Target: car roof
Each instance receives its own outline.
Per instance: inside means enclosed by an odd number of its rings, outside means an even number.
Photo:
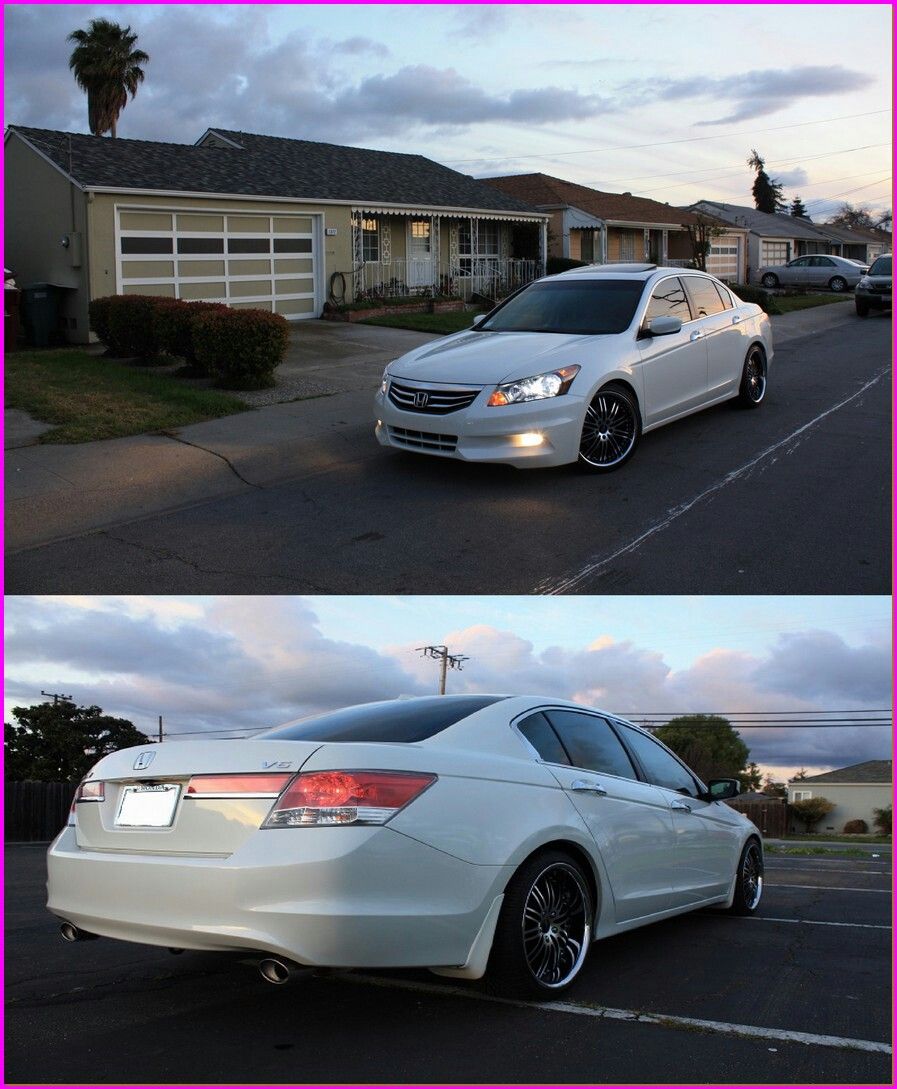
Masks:
[[[679,275],[683,274],[704,276],[710,275],[696,269],[685,269],[680,267],[664,266],[648,263],[613,263],[609,264],[592,264],[568,270],[550,277],[552,279],[622,279],[647,280],[659,274],[670,274]]]

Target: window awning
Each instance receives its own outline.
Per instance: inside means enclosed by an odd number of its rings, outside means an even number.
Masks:
[[[443,218],[483,219],[513,222],[530,222],[537,223],[550,218],[546,215],[538,212],[528,213],[513,213],[479,210],[427,208],[412,208],[363,204],[365,205],[353,205],[351,210],[353,214],[391,215],[424,218],[434,217]]]

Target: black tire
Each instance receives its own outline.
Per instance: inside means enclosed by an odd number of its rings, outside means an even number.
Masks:
[[[612,383],[597,392],[586,410],[581,436],[578,460],[579,467],[591,472],[604,473],[618,469],[632,457],[641,437],[642,421],[636,397],[626,387]]]
[[[829,287],[832,292],[837,293],[842,293],[846,291],[848,286],[847,280],[840,276],[834,276],[829,282]]]
[[[756,409],[764,400],[767,386],[765,354],[760,346],[755,344],[749,351],[744,364],[738,396],[739,405],[749,408]]]
[[[778,278],[775,274],[768,273],[763,275],[761,282],[762,286],[768,289],[773,289],[778,287],[779,283]]]
[[[762,849],[758,841],[753,838],[746,843],[739,860],[736,878],[734,899],[729,911],[735,915],[750,915],[756,911],[762,897],[763,875],[763,856]]]
[[[589,882],[580,864],[564,851],[548,849],[530,858],[512,877],[506,889],[489,959],[485,983],[490,993],[507,997],[550,999],[568,987],[579,973],[586,958],[592,933],[594,912]],[[557,889],[553,898],[546,899],[546,890]]]
[[[864,318],[868,316],[870,311],[868,303],[856,299],[855,302],[856,312],[858,316]]]

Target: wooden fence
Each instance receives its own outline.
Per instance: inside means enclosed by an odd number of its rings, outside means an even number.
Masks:
[[[25,781],[21,782],[6,782],[4,786],[5,798],[5,840],[10,841],[48,841],[54,838],[66,823],[77,783]]]
[[[727,802],[731,807],[747,816],[757,827],[764,836],[775,838],[781,838],[786,834],[788,825],[788,805],[782,800],[771,800],[762,802],[756,801],[742,802],[735,800]]]

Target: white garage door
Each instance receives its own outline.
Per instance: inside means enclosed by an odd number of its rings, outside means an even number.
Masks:
[[[739,253],[740,248],[737,239],[732,241],[724,241],[718,244],[712,244],[707,259],[707,271],[720,279],[734,284],[739,281],[740,266]]]
[[[786,242],[771,242],[763,241],[761,244],[761,266],[768,266],[783,265],[789,260],[790,252],[790,245]]]
[[[165,295],[182,299],[223,302],[234,308],[256,308],[276,312],[291,320],[315,317],[320,311],[316,288],[317,231],[315,217],[306,215],[273,215],[117,209],[118,290],[122,293]]]

